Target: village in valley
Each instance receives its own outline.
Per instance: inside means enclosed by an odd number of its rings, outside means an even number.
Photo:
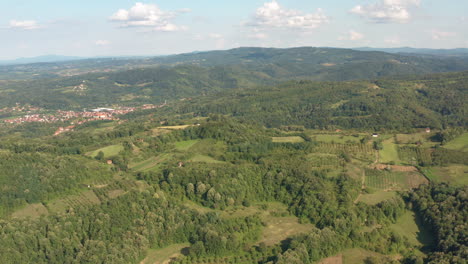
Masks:
[[[106,108],[102,107],[89,110],[84,109],[83,111],[72,111],[58,110],[54,113],[51,113],[42,108],[26,105],[22,106],[18,102],[15,107],[7,107],[0,109],[0,114],[4,114],[9,113],[13,115],[22,115],[14,118],[3,119],[3,123],[6,124],[15,125],[34,122],[43,123],[70,122],[70,126],[58,127],[54,134],[56,136],[62,133],[72,131],[77,126],[91,121],[104,120],[110,120],[115,121],[120,120],[118,116],[139,110],[143,110],[159,108],[166,106],[166,102],[158,105],[147,104],[137,107],[126,107],[120,106],[113,108]]]

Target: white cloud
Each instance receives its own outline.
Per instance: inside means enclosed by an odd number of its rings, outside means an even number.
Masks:
[[[249,38],[253,39],[262,40],[268,38],[268,35],[264,33],[256,33],[249,35]]]
[[[388,36],[390,37],[386,37],[384,40],[385,43],[396,45],[396,44],[400,44],[401,42],[400,38],[398,37],[400,36]]]
[[[302,29],[314,29],[325,23],[329,20],[320,8],[316,13],[311,13],[305,14],[298,10],[288,9],[283,8],[276,0],[264,3],[263,5],[257,9],[252,21],[248,22],[246,25],[263,28],[279,28]]]
[[[40,25],[34,20],[21,20],[23,21],[15,20],[11,20],[9,24],[9,27],[13,29],[16,29],[31,30],[40,28]]]
[[[411,17],[411,9],[420,5],[420,0],[381,0],[378,2],[373,4],[363,5],[358,5],[354,7],[349,11],[352,13],[358,15],[372,22],[377,23],[406,23],[410,21]]]
[[[340,40],[348,40],[355,41],[364,39],[365,36],[363,34],[353,30],[350,30],[346,36],[342,36],[337,39]]]
[[[185,30],[186,27],[173,24],[171,21],[173,19],[180,13],[185,13],[191,11],[188,9],[182,9],[177,12],[164,11],[160,9],[157,5],[151,4],[146,4],[138,2],[128,10],[124,9],[120,9],[109,18],[112,21],[116,22],[120,22],[122,27],[149,27],[156,31],[176,31]]]
[[[364,35],[361,33],[357,32],[353,30],[352,30],[350,31],[349,32],[349,39],[353,41],[358,40],[360,40],[364,38]]]
[[[447,32],[436,30],[432,30],[428,33],[430,33],[433,40],[439,40],[448,38],[453,37],[455,37],[457,34],[454,32]]]
[[[110,44],[111,43],[107,40],[98,40],[94,43],[98,46],[106,46]]]
[[[215,33],[212,33],[208,35],[209,38],[216,39],[222,39],[223,37],[223,35]]]

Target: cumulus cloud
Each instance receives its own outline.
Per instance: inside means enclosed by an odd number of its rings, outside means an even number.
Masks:
[[[94,43],[98,46],[106,46],[110,44],[111,43],[107,40],[98,40]]]
[[[268,35],[264,33],[258,32],[260,33],[256,33],[249,35],[249,38],[254,39],[260,40],[267,39],[268,37]]]
[[[185,13],[191,11],[188,9],[182,9],[176,12],[165,11],[160,9],[157,5],[153,4],[146,4],[138,2],[128,10],[124,9],[120,9],[112,15],[109,19],[112,21],[120,23],[122,27],[147,27],[151,28],[156,31],[178,31],[186,29],[186,27],[176,25],[171,22],[178,14]]]
[[[420,5],[420,0],[382,0],[376,3],[365,5],[358,5],[354,7],[350,10],[350,13],[358,15],[372,22],[377,23],[406,23],[410,21],[411,17],[411,9]]]
[[[364,35],[363,34],[353,30],[350,30],[346,36],[342,36],[337,39],[340,40],[348,40],[355,41],[364,39]]]
[[[400,44],[401,42],[400,38],[398,37],[400,36],[388,36],[390,37],[386,37],[384,40],[385,43],[396,45],[396,44]]]
[[[436,30],[431,30],[430,33],[433,40],[439,40],[451,37],[455,37],[457,34],[454,32],[447,32]]]
[[[265,3],[260,7],[258,8],[252,20],[245,25],[263,28],[278,28],[301,29],[314,29],[325,23],[329,20],[320,8],[314,13],[309,13],[305,14],[298,10],[284,8],[275,0]]]
[[[13,29],[16,29],[31,30],[40,28],[40,25],[34,20],[11,20],[9,24],[9,27]]]

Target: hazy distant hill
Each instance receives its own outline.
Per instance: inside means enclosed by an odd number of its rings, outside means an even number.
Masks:
[[[54,62],[67,61],[85,59],[84,57],[71,56],[53,55],[44,55],[42,56],[33,57],[25,58],[19,58],[12,60],[0,60],[0,65],[6,65],[25,64],[33,63],[48,62]]]
[[[401,53],[406,54],[404,53],[413,54],[424,54],[428,55],[447,56],[468,56],[468,50],[467,48],[445,49],[436,49],[414,48],[409,47],[391,48],[377,48],[365,47],[361,47],[359,48],[353,48],[354,50],[365,51],[378,51],[392,53]]]
[[[98,58],[69,61],[0,66],[0,79],[33,79],[63,76],[78,75],[90,72],[125,70],[144,67],[161,66],[192,65],[205,67],[220,66],[239,66],[249,70],[264,73],[271,77],[282,80],[287,80],[292,78],[334,81],[375,78],[383,76],[432,73],[468,70],[468,56],[442,55],[425,55],[413,53],[392,53],[377,51],[362,51],[349,49],[302,47],[285,49],[245,47],[228,50],[197,52],[167,56],[149,57],[134,57]],[[461,50],[444,51],[451,54],[465,51]],[[399,50],[409,52],[411,50]]]

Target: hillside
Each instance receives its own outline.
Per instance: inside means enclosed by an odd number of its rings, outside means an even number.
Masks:
[[[206,67],[221,66],[235,66],[262,73],[279,80],[296,79],[307,79],[323,81],[337,81],[359,79],[368,79],[385,76],[396,75],[421,74],[468,70],[468,58],[461,56],[446,56],[443,52],[428,56],[421,56],[417,54],[394,54],[378,51],[363,51],[348,49],[304,47],[280,49],[274,48],[264,48],[247,47],[228,50],[211,51],[152,57],[133,57],[127,58],[123,57],[111,58],[87,59],[72,61],[0,66],[0,79],[38,79],[55,77],[81,75],[92,72],[99,72],[120,71],[144,67],[190,65]]]
[[[211,113],[230,115],[243,120],[262,124],[268,127],[277,127],[287,125],[302,125],[308,128],[349,128],[378,130],[382,128],[403,130],[410,128],[424,127],[441,128],[451,126],[466,126],[468,121],[465,114],[468,110],[467,102],[468,80],[468,72],[444,74],[394,79],[384,79],[371,81],[330,82],[294,81],[286,82],[277,86],[265,86],[248,89],[227,90],[208,97],[197,97],[190,101],[180,105],[178,113],[194,113],[202,116]]]

